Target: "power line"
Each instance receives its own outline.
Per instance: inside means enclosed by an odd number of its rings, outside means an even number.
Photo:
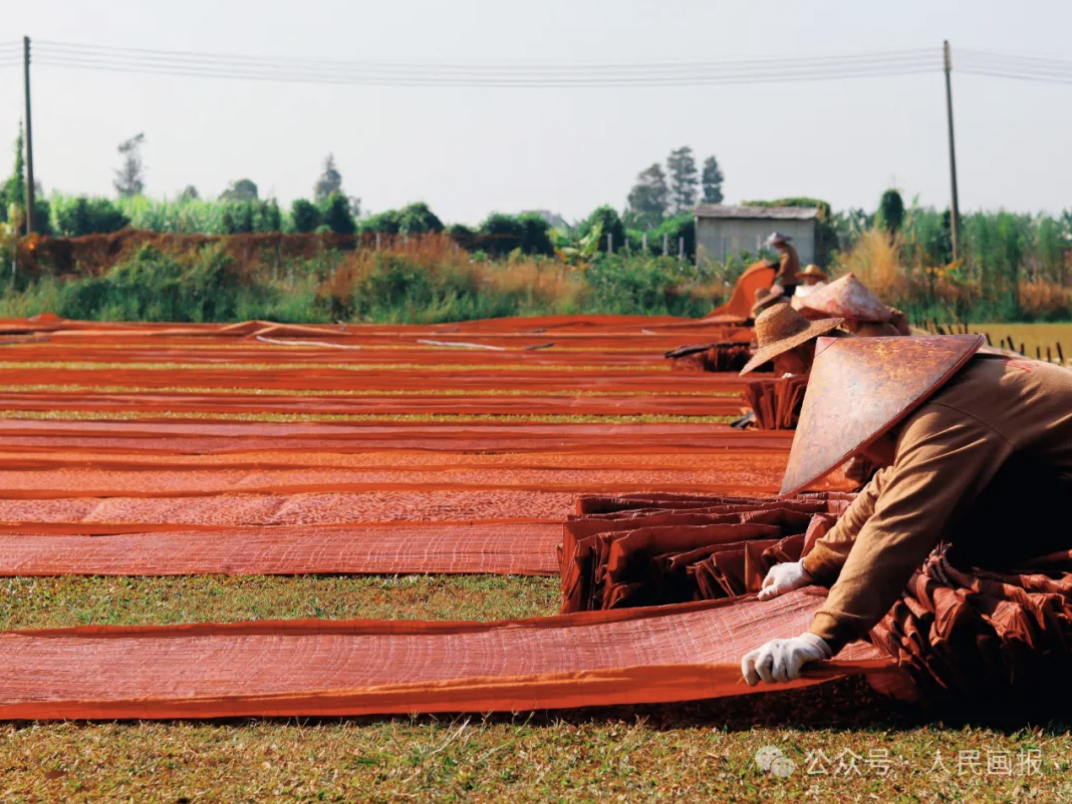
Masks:
[[[322,59],[273,58],[38,42],[35,47],[36,62],[44,66],[177,76],[353,85],[542,88],[651,86],[681,86],[707,84],[764,83],[895,76],[937,71],[942,66],[938,51],[920,49],[867,54],[784,59],[744,59],[698,62],[660,62],[636,64],[453,64],[357,62]]]
[[[813,81],[904,76],[941,70],[941,54],[935,49],[925,48],[830,56],[633,63],[437,63],[349,61],[328,59],[237,55],[41,41],[35,43],[35,60],[40,66],[148,75],[343,85],[372,85],[402,87],[567,88],[656,87]],[[966,74],[1055,83],[1072,83],[1072,61],[983,50],[957,50],[955,70]],[[18,65],[21,54],[19,41],[0,43],[0,68]]]
[[[956,70],[970,74],[1025,80],[1062,83],[1072,83],[1072,61],[1052,58],[1019,55],[990,51],[969,50],[957,51]]]
[[[111,56],[121,55],[145,59],[155,58],[176,61],[242,62],[246,64],[296,66],[310,65],[334,67],[374,67],[383,69],[456,70],[492,71],[497,74],[506,71],[533,71],[560,70],[575,71],[622,70],[693,69],[706,66],[732,67],[812,65],[833,62],[839,63],[896,59],[917,56],[935,56],[935,51],[930,48],[865,54],[767,59],[730,59],[698,62],[670,61],[638,63],[545,63],[493,62],[474,63],[374,62],[347,61],[319,58],[300,58],[226,55],[187,51],[168,51],[121,47],[72,44],[37,40],[36,45],[50,51]]]
[[[938,72],[931,66],[905,67],[893,70],[859,70],[850,74],[827,72],[804,72],[793,74],[763,74],[640,79],[616,78],[593,80],[539,79],[491,80],[451,77],[442,79],[417,77],[356,76],[261,72],[236,70],[226,71],[211,71],[188,69],[138,67],[69,60],[61,61],[41,58],[36,63],[45,66],[89,69],[115,72],[211,78],[261,80],[281,82],[417,87],[496,87],[531,88],[644,87],[758,83],[769,83],[894,76]]]

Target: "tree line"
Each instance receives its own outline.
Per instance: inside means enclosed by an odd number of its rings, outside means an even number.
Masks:
[[[705,203],[718,204],[723,201],[722,187],[724,176],[715,156],[710,156],[705,160],[701,172],[697,167],[692,149],[686,145],[671,151],[666,160],[666,170],[658,161],[640,172],[627,200],[626,220],[629,227],[644,229],[655,228],[668,218],[692,212],[699,198]]]

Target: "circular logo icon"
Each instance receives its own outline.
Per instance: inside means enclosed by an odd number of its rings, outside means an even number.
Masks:
[[[755,761],[761,770],[780,778],[787,778],[795,771],[796,765],[781,749],[775,746],[764,746],[759,749],[755,756]]]

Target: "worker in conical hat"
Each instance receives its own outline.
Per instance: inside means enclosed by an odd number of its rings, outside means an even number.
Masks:
[[[778,564],[769,571],[759,597],[766,600],[813,583],[831,587],[807,632],[793,638],[772,640],[743,656],[742,671],[748,683],[794,680],[807,662],[831,658],[847,643],[865,637],[894,604],[910,578],[940,541],[950,544],[946,557],[957,567],[1009,568],[1028,558],[1072,549],[1072,536],[1053,520],[1072,491],[1072,372],[1052,364],[981,352],[982,335],[820,340],[781,491],[785,495],[807,487],[858,454],[882,467],[834,526],[800,561]]]
[[[836,315],[845,319],[845,329],[859,337],[878,337],[910,334],[907,321],[902,313],[886,305],[851,272],[844,276],[811,292],[795,305],[806,318],[826,318]]]
[[[774,282],[782,287],[786,297],[792,297],[799,282],[798,275],[800,268],[799,257],[796,250],[790,243],[791,237],[774,231],[768,238],[767,246],[776,249],[779,253],[779,266]]]
[[[769,362],[773,362],[776,376],[807,374],[810,369],[814,355],[816,339],[837,329],[843,323],[840,318],[808,321],[789,305],[782,303],[769,307],[758,315],[755,326],[758,344],[756,352],[739,374],[744,375]]]

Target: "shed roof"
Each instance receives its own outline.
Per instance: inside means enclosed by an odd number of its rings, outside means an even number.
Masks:
[[[695,214],[696,218],[739,219],[770,220],[815,220],[818,216],[818,209],[814,207],[778,207],[721,205],[701,204],[696,207]]]

